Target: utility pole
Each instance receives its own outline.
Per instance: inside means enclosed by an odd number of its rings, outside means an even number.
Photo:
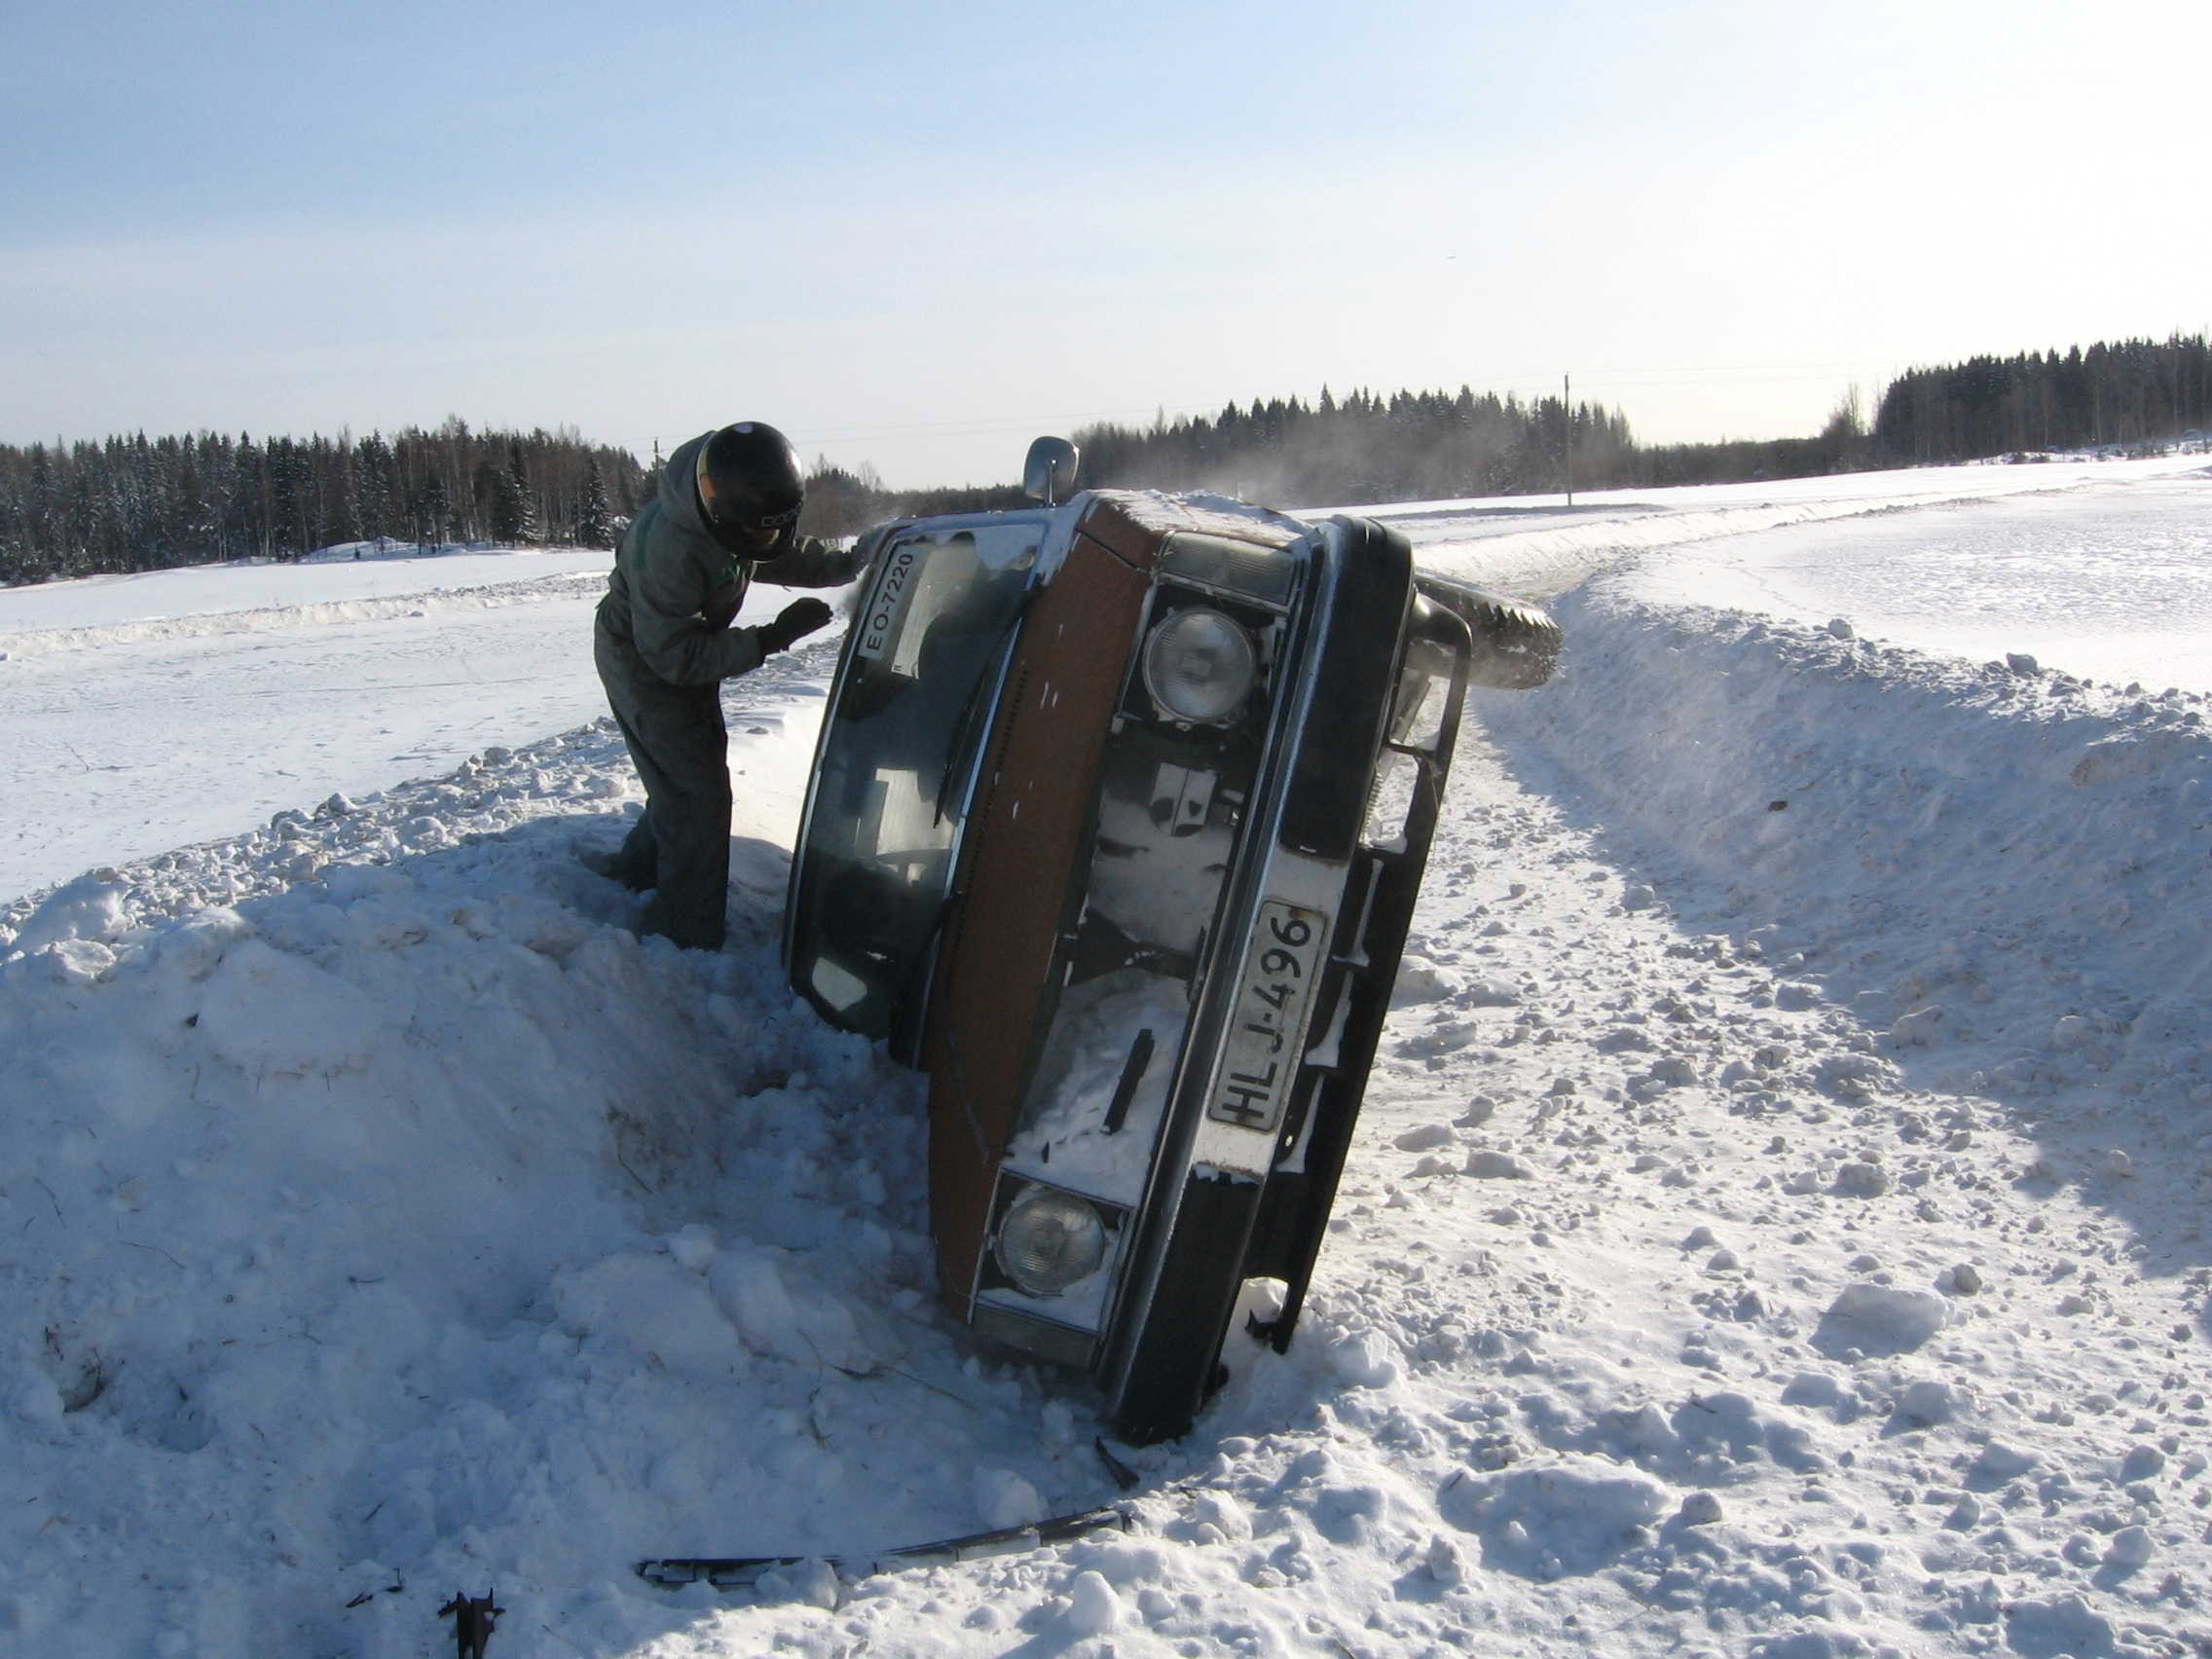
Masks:
[[[1563,374],[1563,404],[1566,418],[1564,444],[1566,479],[1566,505],[1571,509],[1573,497],[1572,468],[1572,424],[1571,374]]]

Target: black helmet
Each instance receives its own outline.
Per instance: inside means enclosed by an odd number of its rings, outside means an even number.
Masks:
[[[796,453],[781,431],[762,423],[738,423],[714,431],[699,448],[694,472],[701,516],[714,538],[728,551],[756,560],[773,558],[792,543],[805,490]]]

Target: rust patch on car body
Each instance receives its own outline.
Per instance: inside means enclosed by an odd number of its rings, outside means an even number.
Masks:
[[[931,1192],[942,1287],[951,1309],[966,1319],[996,1176],[1058,987],[1050,983],[1058,940],[1082,896],[1069,889],[1089,867],[1082,848],[1094,828],[1097,777],[1159,552],[1160,535],[1100,501],[1085,516],[1061,568],[1038,594],[1022,631],[984,756],[956,885],[960,898],[941,946],[940,990],[933,995],[922,1058],[929,1075]]]

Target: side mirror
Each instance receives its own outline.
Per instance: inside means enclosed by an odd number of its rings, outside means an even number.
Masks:
[[[1026,496],[1047,505],[1055,505],[1074,490],[1080,453],[1075,445],[1061,437],[1044,436],[1032,441],[1024,464],[1023,491]]]

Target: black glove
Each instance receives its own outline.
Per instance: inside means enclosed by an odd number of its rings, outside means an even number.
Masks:
[[[828,625],[834,617],[830,606],[818,598],[808,597],[796,601],[786,607],[773,621],[760,627],[757,632],[763,655],[788,649],[795,641]]]

